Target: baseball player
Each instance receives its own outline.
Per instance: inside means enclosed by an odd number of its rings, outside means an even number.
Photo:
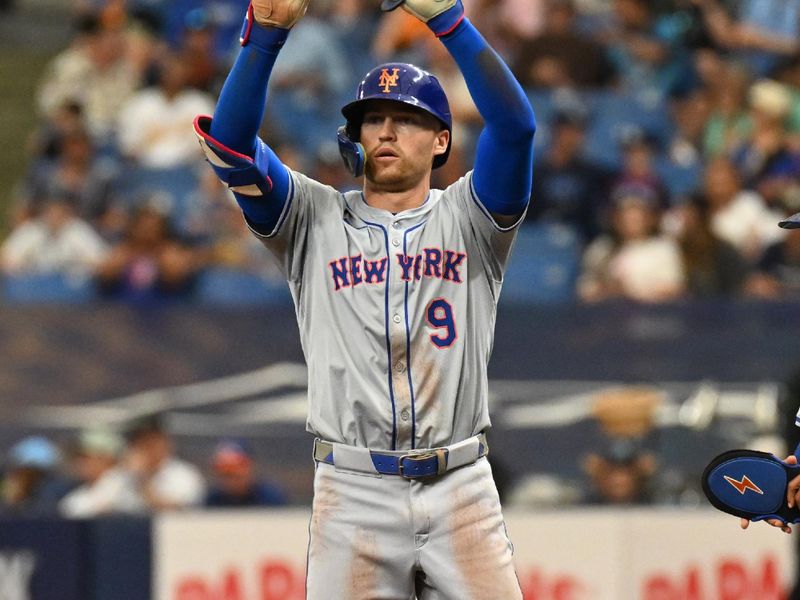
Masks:
[[[241,50],[224,86],[213,118],[200,116],[194,125],[209,163],[235,194],[249,226],[279,260],[292,292],[309,373],[308,430],[316,436],[313,452],[316,465],[308,557],[307,598],[311,600],[471,600],[522,599],[498,498],[487,458],[487,365],[492,347],[496,306],[507,261],[531,192],[534,116],[525,94],[505,64],[464,15],[461,0],[385,0],[383,10],[401,7],[427,24],[456,60],[486,124],[479,140],[474,169],[445,190],[430,189],[431,171],[446,162],[452,141],[452,118],[442,89],[436,77],[410,64],[388,63],[369,71],[358,87],[356,99],[342,109],[346,123],[339,131],[339,144],[346,167],[363,181],[363,190],[343,193],[286,168],[257,134],[263,115],[269,73],[291,28],[304,14],[308,0],[252,0],[242,33]]]

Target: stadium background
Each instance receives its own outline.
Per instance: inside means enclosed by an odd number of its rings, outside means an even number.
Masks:
[[[535,61],[558,53],[566,38],[546,37],[545,1],[470,2],[473,18],[525,79],[538,121],[535,188],[545,199],[523,225],[500,306],[492,364],[492,457],[520,559],[527,600],[558,598],[778,598],[794,579],[794,544],[761,526],[741,535],[734,521],[707,510],[697,481],[705,463],[719,451],[753,446],[781,453],[796,444],[791,418],[798,407],[800,257],[787,251],[776,264],[777,216],[798,210],[797,47],[782,48],[771,57],[714,37],[694,2],[577,1],[572,39],[591,73],[564,77],[569,52],[553,63]],[[290,563],[298,580],[313,471],[304,420],[305,372],[288,292],[265,258],[227,218],[236,209],[222,191],[204,187],[201,155],[177,156],[173,168],[154,167],[146,151],[119,148],[115,122],[93,121],[86,108],[77,121],[88,128],[102,186],[58,187],[59,127],[41,92],[59,53],[76,44],[78,16],[97,14],[100,31],[112,31],[138,51],[141,80],[131,85],[130,96],[156,82],[159,64],[172,50],[205,74],[212,103],[233,51],[226,36],[207,39],[213,55],[186,48],[186,32],[238,31],[242,0],[127,3],[8,0],[0,4],[0,86],[2,134],[0,173],[4,239],[40,216],[52,200],[67,200],[111,249],[123,242],[127,216],[143,206],[171,220],[191,268],[184,284],[170,289],[99,286],[94,263],[11,268],[4,259],[0,313],[0,448],[6,493],[15,467],[13,449],[28,436],[45,436],[62,454],[52,467],[59,477],[72,478],[69,449],[86,428],[123,429],[138,418],[159,413],[180,454],[213,482],[212,455],[221,436],[247,440],[262,474],[284,489],[290,507],[257,513],[145,511],[134,517],[105,516],[91,521],[61,519],[57,503],[43,511],[0,503],[0,598],[194,599],[297,598],[297,582],[259,593],[252,572]],[[443,76],[460,122],[452,165],[436,177],[442,185],[468,166],[478,121],[444,58],[407,23],[384,20],[363,1],[316,4],[295,37],[302,39],[272,92],[264,136],[295,166],[337,186],[350,186],[332,143],[340,105],[350,96],[360,75],[384,53],[424,64]],[[612,212],[631,195],[638,196],[676,241],[685,262],[681,286],[660,298],[615,291],[601,300],[582,290],[586,248],[614,227]],[[731,214],[752,220],[752,234],[729,239],[740,255],[734,284],[719,276],[702,286],[688,276],[697,250],[680,235],[681,211],[702,196],[705,168],[720,156],[729,157],[748,191],[758,194],[758,211]],[[641,493],[617,502],[599,492],[602,476],[591,457],[628,469],[644,456],[658,467],[636,478]],[[781,112],[781,152],[753,168],[753,145],[762,124],[757,110]],[[577,134],[582,162],[565,177],[549,160],[558,136],[565,145]],[[670,58],[654,69],[622,51],[637,42],[652,42]],[[734,24],[748,16],[765,28],[770,16],[746,8],[772,3],[720,2]],[[798,37],[790,0],[774,13],[772,37]],[[671,530],[678,539],[658,570],[641,557],[662,551]],[[619,18],[643,5],[652,18],[645,24],[620,26]],[[645,154],[650,167],[643,172],[627,169]],[[260,535],[245,545],[236,537],[253,529]],[[200,547],[189,566],[174,559]],[[298,547],[280,561],[287,537]],[[599,572],[573,565],[581,555]],[[589,61],[591,47],[608,57]],[[785,88],[755,85],[781,79]]]

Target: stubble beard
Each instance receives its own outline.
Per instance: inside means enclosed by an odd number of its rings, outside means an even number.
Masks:
[[[414,179],[413,174],[404,163],[403,159],[398,159],[397,163],[402,163],[392,165],[388,168],[383,168],[377,167],[373,161],[368,159],[365,168],[365,174],[367,179],[375,190],[391,192],[401,192],[413,187]]]

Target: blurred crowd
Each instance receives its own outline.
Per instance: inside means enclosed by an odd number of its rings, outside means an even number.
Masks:
[[[175,436],[167,413],[142,417],[115,428],[93,426],[53,439],[41,433],[24,437],[0,453],[0,517],[51,516],[90,518],[114,515],[148,515],[164,511],[194,509],[271,507],[305,503],[310,490],[293,487],[279,467],[242,438],[221,437],[211,443]],[[562,468],[519,472],[501,450],[488,456],[499,493],[507,505],[522,508],[588,505],[620,506],[667,505],[697,505],[699,497],[699,475],[694,468],[666,456],[658,416],[669,396],[657,386],[641,384],[609,387],[592,394],[585,419],[590,441],[565,457]]]
[[[800,233],[780,230],[776,222],[800,207],[800,0],[465,0],[468,15],[513,69],[532,99],[538,125],[532,201],[521,236],[537,235],[544,226],[573,231],[580,263],[571,293],[587,303],[622,297],[652,303],[693,297],[738,296],[772,299],[800,298]],[[89,283],[96,294],[135,302],[196,297],[198,283],[209,270],[235,271],[267,282],[281,279],[264,249],[248,232],[232,196],[203,163],[191,126],[194,115],[211,112],[234,57],[247,0],[73,0],[74,33],[71,44],[53,59],[40,82],[35,102],[42,118],[28,145],[29,167],[19,181],[8,221],[12,227],[0,250],[0,265],[7,279],[55,275]],[[434,185],[445,186],[469,169],[481,121],[455,64],[425,27],[402,11],[383,14],[372,0],[322,0],[313,2],[284,47],[273,73],[263,135],[287,165],[344,191],[357,185],[342,167],[335,142],[340,107],[350,98],[361,75],[374,64],[388,59],[415,62],[437,74],[448,94],[455,119],[454,146],[448,165],[434,172]]]
[[[279,506],[287,504],[287,495],[281,487],[263,478],[257,457],[245,441],[232,438],[220,439],[206,465],[195,465],[176,455],[175,440],[160,417],[147,417],[131,423],[121,432],[103,428],[92,428],[81,431],[61,447],[42,435],[27,436],[9,449],[4,459],[0,479],[0,516],[62,516],[70,518],[88,518],[111,515],[143,515],[165,510],[200,508],[225,508]]]

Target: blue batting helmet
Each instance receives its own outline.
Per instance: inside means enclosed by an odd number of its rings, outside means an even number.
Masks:
[[[437,78],[420,68],[408,63],[385,63],[370,70],[359,84],[355,100],[342,107],[342,113],[347,120],[345,131],[351,142],[358,142],[366,103],[370,100],[392,100],[422,109],[437,118],[452,135],[452,118],[447,98]],[[438,168],[447,161],[452,143],[452,138],[445,152],[433,158],[433,168]]]

